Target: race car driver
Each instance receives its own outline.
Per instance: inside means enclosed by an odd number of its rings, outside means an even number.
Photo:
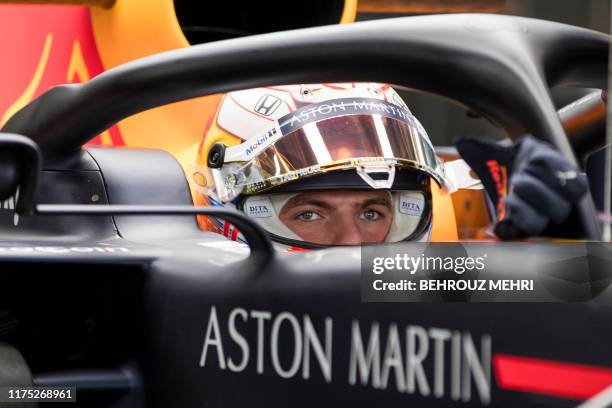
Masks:
[[[450,195],[457,186],[457,176],[437,157],[425,129],[390,85],[371,83],[348,83],[267,87],[229,93],[225,95],[214,118],[208,125],[198,153],[198,168],[194,175],[197,189],[196,204],[232,206],[244,212],[264,227],[275,241],[284,245],[302,248],[418,240],[453,241],[458,239],[453,207]],[[479,165],[481,157],[472,153],[475,149],[507,152],[492,158],[511,171],[514,159],[523,160],[527,150],[535,159],[535,166],[522,166],[522,174],[512,178],[519,182],[509,196],[514,184],[506,181],[502,195],[499,183],[484,183],[485,187],[496,189],[494,199],[499,217],[497,233],[511,238],[542,233],[550,222],[561,223],[569,216],[571,206],[586,190],[584,179],[549,146],[528,137],[514,147],[504,148],[478,141],[466,140],[460,148],[480,177],[496,180],[489,167]],[[199,221],[202,228],[221,233],[234,240],[240,240],[239,232],[228,223],[218,219],[201,217]],[[564,177],[565,184],[541,182],[541,178],[554,180],[560,171],[565,175],[574,174],[573,178]]]

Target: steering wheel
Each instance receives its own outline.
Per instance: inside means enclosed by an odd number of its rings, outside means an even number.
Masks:
[[[26,135],[36,141],[43,151],[46,165],[67,166],[79,155],[83,144],[121,119],[154,107],[209,94],[270,85],[322,82],[377,81],[431,93],[455,100],[502,126],[513,140],[527,132],[553,144],[570,162],[577,163],[550,96],[550,88],[559,84],[604,89],[607,81],[608,35],[581,28],[545,21],[501,15],[461,14],[411,17],[357,23],[349,25],[321,27],[235,39],[175,50],[145,58],[114,68],[83,84],[74,84],[55,87],[15,114],[4,127],[3,131]],[[597,240],[601,237],[594,204],[589,195],[579,203],[578,208],[584,238]]]

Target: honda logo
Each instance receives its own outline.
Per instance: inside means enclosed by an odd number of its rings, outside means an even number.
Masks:
[[[258,113],[265,116],[269,116],[273,114],[281,104],[281,99],[275,96],[268,94],[264,94],[258,101],[255,106],[254,110]]]

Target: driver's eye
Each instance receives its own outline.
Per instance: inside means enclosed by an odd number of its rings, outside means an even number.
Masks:
[[[315,212],[311,211],[307,211],[298,215],[296,218],[302,221],[312,221],[316,220],[321,219],[321,216]]]
[[[375,221],[380,219],[382,215],[378,212],[374,210],[365,210],[360,216],[360,218],[369,221]]]

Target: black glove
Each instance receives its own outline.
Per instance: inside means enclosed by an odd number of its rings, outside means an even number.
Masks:
[[[498,219],[494,232],[498,237],[505,240],[531,236],[546,235],[546,231],[553,229],[558,231],[560,226],[570,222],[570,217],[576,204],[588,190],[588,183],[585,175],[575,166],[562,157],[552,146],[537,139],[530,135],[525,135],[513,146],[504,146],[487,140],[473,139],[461,139],[456,144],[459,154],[479,177],[496,208]]]

